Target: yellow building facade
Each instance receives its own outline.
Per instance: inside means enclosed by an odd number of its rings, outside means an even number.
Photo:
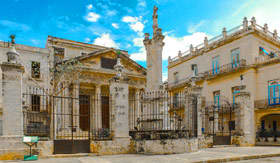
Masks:
[[[190,84],[193,77],[195,78],[195,83],[202,88],[202,94],[205,98],[206,106],[212,103],[218,106],[226,105],[235,106],[236,101],[235,98],[241,90],[250,93],[250,101],[254,107],[254,117],[250,117],[255,124],[256,137],[265,135],[269,136],[273,135],[277,135],[280,130],[279,85],[279,80],[280,72],[278,71],[280,67],[280,55],[279,51],[280,47],[280,40],[276,31],[270,32],[267,25],[259,26],[256,22],[254,16],[249,22],[245,17],[242,24],[230,30],[223,29],[222,34],[209,40],[206,37],[203,43],[195,47],[191,46],[189,51],[183,53],[179,52],[178,56],[174,58],[169,58],[168,67],[168,90],[174,94],[181,92]],[[216,130],[228,130],[229,126],[229,112],[222,115],[224,120],[213,125]],[[236,113],[233,113],[231,118],[236,125],[238,120]],[[218,124],[223,122],[224,125]],[[278,139],[276,142],[280,142]]]

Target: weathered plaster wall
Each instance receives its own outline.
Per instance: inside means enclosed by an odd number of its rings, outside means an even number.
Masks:
[[[143,154],[175,154],[193,152],[197,151],[202,148],[204,148],[211,147],[213,143],[212,142],[212,138],[210,137],[199,137],[201,138],[185,139],[179,139],[157,140],[134,140],[120,139],[112,141],[92,141],[91,144],[91,152],[100,155],[124,154],[132,154],[136,153]]]
[[[10,160],[23,159],[23,156],[29,154],[29,146],[25,145],[27,144],[22,143],[22,138],[18,137],[0,137],[0,160]],[[39,155],[39,157],[43,157],[45,156],[52,155],[53,153],[53,141],[39,141],[37,145],[38,146],[33,146],[32,149],[33,154]]]

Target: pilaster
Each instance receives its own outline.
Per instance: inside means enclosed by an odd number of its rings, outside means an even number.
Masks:
[[[22,78],[24,70],[24,67],[21,65],[16,63],[12,63],[4,62],[5,63],[1,64],[1,68],[3,75],[2,87],[3,91],[3,136],[23,136],[23,122],[22,101]]]
[[[255,128],[254,121],[255,123],[254,112],[254,107],[253,102],[249,93],[247,92],[241,92],[235,96],[236,101],[240,106],[240,125],[241,135],[244,137],[240,143],[241,146],[251,146],[255,145]]]

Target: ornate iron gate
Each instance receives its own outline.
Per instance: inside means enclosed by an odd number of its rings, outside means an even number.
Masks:
[[[202,113],[203,117],[203,131],[205,135],[208,135],[213,136],[213,144],[216,145],[230,145],[231,143],[231,137],[234,135],[238,134],[238,132],[236,128],[236,124],[237,116],[239,108],[237,104],[234,104],[230,103],[226,100],[220,100],[219,103],[211,102],[206,102],[206,106],[203,111]]]
[[[86,95],[80,95],[79,98],[53,96],[53,116],[54,124],[53,122],[54,134],[54,154],[60,154],[83,153],[90,153],[90,96]]]

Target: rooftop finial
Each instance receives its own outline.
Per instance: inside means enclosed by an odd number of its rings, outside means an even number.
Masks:
[[[247,30],[248,28],[248,22],[247,17],[244,17],[243,22],[243,29]]]
[[[10,43],[15,44],[15,37],[17,37],[13,34],[10,35],[11,41],[12,42]]]

